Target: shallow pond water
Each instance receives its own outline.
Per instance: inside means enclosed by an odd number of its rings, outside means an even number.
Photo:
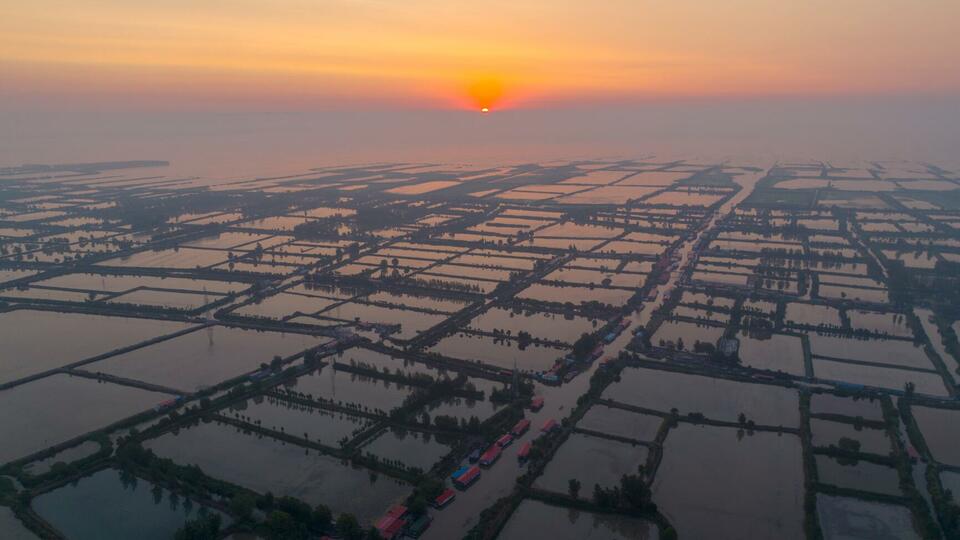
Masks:
[[[801,376],[805,375],[804,358],[801,338],[793,335],[774,334],[768,339],[763,340],[739,334],[740,345],[739,356],[743,365],[759,369],[779,371]]]
[[[509,340],[494,340],[493,338],[474,334],[461,333],[447,336],[429,350],[447,356],[468,360],[477,360],[481,362],[503,368],[512,369],[515,363],[520,371],[541,371],[551,368],[557,359],[567,354],[568,350],[532,344],[521,350],[517,342]]]
[[[878,538],[909,540],[919,540],[920,536],[915,531],[912,524],[912,515],[908,507],[846,497],[818,494],[816,498],[820,524],[825,540],[874,540]]]
[[[7,540],[39,540],[39,538],[22,523],[16,516],[10,508],[4,506],[0,506],[0,538]]]
[[[212,326],[121,355],[112,357],[87,366],[90,371],[102,372],[126,378],[141,380],[191,392],[258,369],[261,363],[269,363],[276,354],[283,357],[298,353],[327,341],[327,338],[298,334],[260,331],[220,326]]]
[[[282,399],[260,396],[237,403],[220,412],[229,417],[238,415],[245,421],[270,429],[280,430],[297,437],[306,436],[309,440],[336,448],[341,439],[350,437],[370,423],[367,419],[337,412],[333,412],[297,404]]]
[[[561,493],[568,493],[568,481],[573,477],[580,481],[583,496],[589,496],[592,492],[594,485],[598,484],[603,488],[619,486],[621,476],[625,474],[632,475],[638,474],[638,468],[646,463],[648,451],[646,447],[578,433],[573,433],[563,444],[548,464],[542,475],[535,482],[535,487]]]
[[[911,411],[935,460],[948,464],[960,465],[960,437],[957,437],[956,428],[960,419],[960,410],[940,409],[926,407],[912,406]]]
[[[17,379],[154,338],[189,328],[191,325],[184,323],[126,317],[109,317],[94,315],[27,310],[16,310],[0,314],[0,341],[3,345],[3,351],[0,355],[0,383]]]
[[[803,539],[803,477],[801,444],[795,436],[760,432],[740,438],[736,429],[683,424],[670,431],[664,444],[664,455],[653,484],[653,500],[677,530],[680,538],[717,538],[721,539],[760,538]]]
[[[549,505],[535,500],[523,500],[510,518],[497,538],[504,540],[527,540],[533,536],[555,540],[655,540],[659,538],[656,526],[644,520],[609,514],[599,514]]]
[[[388,429],[360,449],[363,454],[371,453],[382,460],[398,460],[407,466],[419,468],[424,471],[428,471],[432,466],[450,451],[450,447],[442,443],[433,434],[399,429]]]
[[[277,495],[288,495],[297,497],[312,505],[325,504],[336,513],[345,512],[353,513],[361,522],[368,524],[392,504],[409,494],[410,486],[385,476],[346,464],[337,459],[269,438],[240,432],[235,427],[211,423],[180,430],[178,434],[171,433],[147,442],[145,446],[153,450],[161,457],[168,457],[180,464],[194,464],[211,476],[241,485],[262,493],[269,491]]]
[[[810,406],[810,413],[815,414],[837,414],[855,418],[859,416],[869,420],[883,420],[880,402],[874,399],[843,397],[832,394],[821,393],[811,395]]]
[[[822,379],[857,384],[902,391],[907,382],[914,382],[916,392],[936,396],[945,396],[949,395],[939,374],[932,372],[911,371],[900,369],[861,365],[824,359],[813,358],[813,368],[815,377]]]
[[[503,331],[509,331],[515,336],[521,331],[526,331],[537,338],[573,343],[581,334],[595,331],[598,321],[576,316],[568,318],[563,315],[541,312],[528,312],[524,311],[516,312],[510,309],[498,308],[492,308],[470,321],[469,327],[481,331],[492,332],[496,329]]]
[[[100,444],[96,442],[87,440],[78,445],[63,450],[47,458],[29,463],[22,468],[27,473],[36,476],[44,474],[50,471],[53,466],[58,463],[68,464],[74,461],[84,458],[93,454],[100,450]]]
[[[821,483],[834,485],[840,487],[884,494],[897,496],[901,495],[897,470],[893,468],[861,460],[853,464],[845,464],[832,457],[823,455],[816,455],[815,457],[819,480]]]
[[[38,514],[72,540],[120,540],[131,538],[150,540],[169,540],[186,521],[194,519],[202,512],[212,512],[190,500],[170,492],[143,479],[122,473],[115,469],[106,469],[35,498],[32,505]],[[222,527],[229,525],[229,518],[221,514]]]
[[[355,404],[372,409],[378,409],[387,412],[402,404],[403,400],[413,391],[412,387],[384,380],[333,369],[329,366],[299,377],[286,386],[292,390],[307,394],[315,399],[321,398],[338,402]]]
[[[812,435],[812,442],[813,446],[826,447],[833,445],[837,445],[840,439],[845,437],[860,442],[862,452],[867,452],[885,456],[891,451],[891,444],[885,430],[862,427],[858,429],[852,424],[811,418],[810,423]]]
[[[877,338],[859,339],[829,336],[809,333],[811,353],[815,355],[843,359],[847,359],[932,370],[933,366],[922,347],[915,346],[912,341]]]
[[[799,399],[795,390],[774,386],[736,382],[722,379],[650,369],[625,369],[621,374],[621,381],[613,384],[607,388],[604,397],[625,403],[669,413],[675,406],[681,415],[696,412],[703,413],[707,418],[736,422],[741,411],[749,419],[764,425],[797,427],[799,423]]]
[[[28,455],[141,412],[172,397],[168,395],[110,383],[103,383],[90,379],[58,374],[9,389],[0,392],[0,455],[0,463]]]
[[[663,421],[662,417],[636,413],[602,405],[595,405],[588,411],[578,423],[576,427],[588,430],[596,431],[643,441],[653,441]]]

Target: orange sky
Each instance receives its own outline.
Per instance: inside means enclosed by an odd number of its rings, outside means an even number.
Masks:
[[[960,34],[953,28],[960,17],[958,0],[633,0],[498,0],[463,2],[452,0],[126,0],[34,0],[8,3],[0,11],[0,97],[8,107],[94,106],[98,107],[312,109],[364,107],[457,108],[547,106],[552,104],[689,97],[866,94],[960,94]]]

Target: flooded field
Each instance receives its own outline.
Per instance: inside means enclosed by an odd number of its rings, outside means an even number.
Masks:
[[[275,440],[241,433],[234,427],[215,424],[202,424],[181,431],[177,434],[168,434],[149,442],[147,446],[163,457],[168,457],[181,464],[198,466],[208,474],[263,493],[267,492],[298,497],[312,505],[323,504],[338,512],[349,512],[365,523],[369,523],[384,509],[404,496],[410,488],[398,481],[355,468],[336,459]]]
[[[274,319],[283,319],[296,313],[311,314],[320,312],[342,301],[336,298],[327,298],[288,293],[281,293],[274,296],[269,297],[259,302],[242,306],[235,310],[235,314],[243,316],[264,317]]]
[[[40,538],[24,526],[14,514],[12,510],[5,506],[0,508],[0,536],[9,540],[36,540]]]
[[[646,415],[600,405],[596,405],[587,412],[577,425],[578,428],[595,431],[642,441],[652,441],[664,420],[660,416]]]
[[[854,463],[844,463],[838,459],[822,455],[816,455],[816,465],[819,476],[821,482],[844,488],[890,495],[900,495],[899,478],[897,471],[893,468],[861,460]]]
[[[880,537],[903,539],[908,540],[921,538],[913,529],[911,511],[907,507],[832,495],[820,494],[817,497],[817,507],[824,538],[828,540],[868,540]]]
[[[741,383],[720,379],[649,369],[628,369],[623,372],[620,381],[609,387],[603,397],[631,405],[667,412],[676,407],[682,415],[699,412],[712,419],[728,421],[737,421],[738,414],[743,413],[758,424],[792,426],[796,427],[799,423],[799,404],[796,391],[774,386]]]
[[[462,397],[452,397],[429,404],[425,406],[424,411],[433,417],[440,416],[450,416],[459,419],[468,420],[472,417],[476,417],[482,422],[497,412],[504,405],[492,402],[488,399],[478,400]]]
[[[389,411],[402,403],[412,390],[409,386],[363,376],[326,367],[301,376],[287,383],[288,388],[312,397],[339,402],[359,404],[368,408]]]
[[[592,288],[583,286],[569,285],[558,286],[537,283],[531,286],[518,294],[518,298],[561,303],[586,299],[590,299],[613,306],[621,306],[632,296],[633,292],[620,289],[614,289]]]
[[[517,342],[508,340],[495,340],[489,337],[472,334],[458,334],[442,339],[431,351],[447,356],[470,360],[476,360],[496,366],[511,369],[516,365],[523,371],[540,371],[550,368],[558,358],[566,354],[566,350],[554,347],[533,345],[529,345],[521,349]]]
[[[576,433],[570,436],[550,462],[543,474],[535,483],[535,487],[566,494],[570,478],[575,478],[587,489],[583,491],[590,492],[595,484],[605,488],[617,486],[623,474],[632,475],[637,474],[641,466],[645,464],[648,452],[646,447],[593,436]],[[590,463],[589,467],[583,467],[583,463]]]
[[[657,471],[653,487],[653,499],[676,527],[680,537],[701,538],[803,538],[803,474],[800,442],[795,436],[759,433],[740,438],[735,429],[682,424],[668,433],[664,449],[664,457]],[[729,496],[728,486],[737,485],[736,497]]]
[[[24,466],[24,470],[29,474],[35,476],[41,475],[51,471],[57,463],[68,464],[72,462],[89,456],[97,452],[101,447],[99,443],[87,440],[77,445],[63,450],[47,458],[31,462]]]
[[[283,357],[298,353],[325,342],[322,338],[299,334],[286,334],[217,326],[212,326],[124,354],[106,359],[87,366],[89,370],[191,391],[256,370],[263,363],[269,363],[276,354]]]
[[[860,451],[885,456],[891,451],[891,443],[885,430],[859,427],[854,424],[841,423],[813,418],[809,421],[812,435],[812,445],[826,447],[837,444],[843,438],[851,439],[860,443]]]
[[[956,265],[960,260],[959,182],[951,169],[926,163],[793,161],[754,163],[654,157],[497,165],[381,162],[207,177],[155,162],[0,167],[0,465],[36,454],[33,462],[2,469],[15,501],[26,501],[46,524],[69,538],[169,538],[209,500],[238,528],[231,538],[272,537],[281,496],[331,508],[333,522],[351,513],[367,528],[396,503],[409,505],[408,524],[424,513],[434,519],[423,540],[480,536],[507,538],[659,538],[658,530],[684,538],[803,538],[805,500],[816,500],[820,521],[808,520],[810,538],[913,537],[926,512],[938,519],[937,493],[927,493],[921,462],[928,460],[949,487],[960,459],[955,429]],[[452,486],[450,474],[515,426],[522,415],[529,429],[445,509],[430,509],[426,492]],[[897,422],[880,408],[889,398],[913,412],[924,440],[901,426],[904,445],[890,439]],[[896,471],[911,465],[922,502],[911,512]],[[237,519],[244,506],[222,495],[238,489],[256,492],[252,521]],[[18,519],[0,509],[0,537],[24,535]],[[312,526],[288,499],[283,512],[299,526]],[[118,467],[133,460],[144,478],[119,477]],[[809,427],[807,474],[801,442]],[[336,533],[332,526],[309,531],[317,537]],[[541,440],[525,458],[520,449]]]
[[[424,433],[399,429],[391,429],[382,433],[361,449],[363,453],[375,456],[382,460],[396,460],[408,466],[427,471],[451,449],[429,433]]]
[[[815,355],[825,357],[873,362],[895,366],[929,369],[933,367],[921,348],[910,341],[882,339],[871,339],[861,340],[818,335],[810,335],[811,352]]]
[[[659,538],[656,526],[643,520],[611,515],[598,514],[548,505],[538,501],[524,500],[515,511],[497,538],[505,540],[521,540],[530,538],[531,530],[544,537],[561,540],[655,540]]]
[[[141,412],[172,396],[109,383],[101,383],[90,379],[58,374],[0,392],[0,437],[4,442],[0,447],[0,463],[23,457]]]
[[[566,317],[552,313],[518,312],[494,307],[469,323],[470,328],[487,332],[492,332],[496,330],[509,331],[515,334],[520,331],[526,331],[539,338],[572,343],[580,334],[593,332],[598,322],[579,317]]]
[[[279,398],[261,396],[234,404],[227,410],[221,411],[225,416],[239,418],[246,422],[272,429],[279,429],[331,447],[336,447],[343,440],[348,439],[364,428],[370,426],[371,422],[365,418],[337,412],[326,411],[321,409],[299,404]]]
[[[214,512],[192,501],[135,476],[113,469],[106,469],[83,478],[77,482],[44,494],[34,500],[33,507],[36,512],[69,538],[81,540],[94,540],[108,538],[141,538],[153,540],[168,540],[185,522],[203,514]],[[228,524],[229,518],[223,515],[224,527]]]
[[[955,435],[953,430],[960,415],[960,410],[939,409],[915,406],[911,407],[911,411],[925,440],[933,455],[938,461],[949,464],[960,464],[960,440]]]
[[[757,369],[781,371],[795,375],[804,375],[805,371],[803,346],[800,337],[792,335],[774,334],[767,339],[758,339],[747,336],[741,336],[739,356],[744,365]]]
[[[55,368],[157,337],[187,329],[190,325],[174,322],[118,317],[106,317],[91,315],[29,310],[17,310],[0,314],[0,340],[4,345],[4,352],[0,362],[0,383],[7,382]],[[58,339],[47,339],[54,334]]]
[[[810,412],[814,414],[836,414],[853,418],[860,417],[869,420],[882,420],[882,412],[880,404],[877,400],[864,398],[842,397],[831,394],[815,394],[811,397]]]
[[[848,382],[855,381],[860,384],[895,390],[902,390],[907,382],[914,383],[917,392],[934,396],[947,396],[948,394],[940,375],[933,371],[925,372],[868,366],[830,360],[813,358],[814,374],[818,378],[836,381]]]

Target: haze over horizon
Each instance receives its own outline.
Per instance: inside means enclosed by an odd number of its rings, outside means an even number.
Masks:
[[[960,84],[955,55],[960,43],[953,24],[960,16],[960,4],[946,0],[917,3],[904,0],[783,3],[764,0],[653,2],[617,1],[589,4],[567,0],[524,2],[456,2],[421,0],[399,3],[370,0],[278,0],[267,4],[250,0],[195,3],[176,0],[159,5],[113,0],[92,3],[40,0],[8,7],[0,26],[0,62],[7,79],[0,92],[4,110],[140,109],[161,110],[316,110],[368,108],[409,109],[550,108],[682,98],[873,96],[956,96]]]
[[[953,158],[960,122],[960,75],[955,58],[960,42],[952,23],[960,17],[960,3],[937,0],[918,4],[907,0],[777,3],[762,0],[657,2],[612,1],[589,5],[569,0],[545,2],[474,2],[339,0],[324,2],[297,0],[148,4],[110,0],[93,3],[43,0],[8,6],[0,24],[0,164],[111,159],[168,159],[192,174],[376,160],[521,161],[575,156],[670,154],[774,158],[915,159],[948,162]],[[489,106],[489,119],[472,114]]]

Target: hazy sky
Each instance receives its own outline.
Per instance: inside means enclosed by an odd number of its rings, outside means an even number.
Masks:
[[[420,0],[32,0],[6,3],[0,11],[0,106],[4,110],[55,109],[297,110],[403,108],[545,107],[662,99],[765,96],[908,95],[954,95],[959,94],[960,0],[490,0],[486,1]]]

